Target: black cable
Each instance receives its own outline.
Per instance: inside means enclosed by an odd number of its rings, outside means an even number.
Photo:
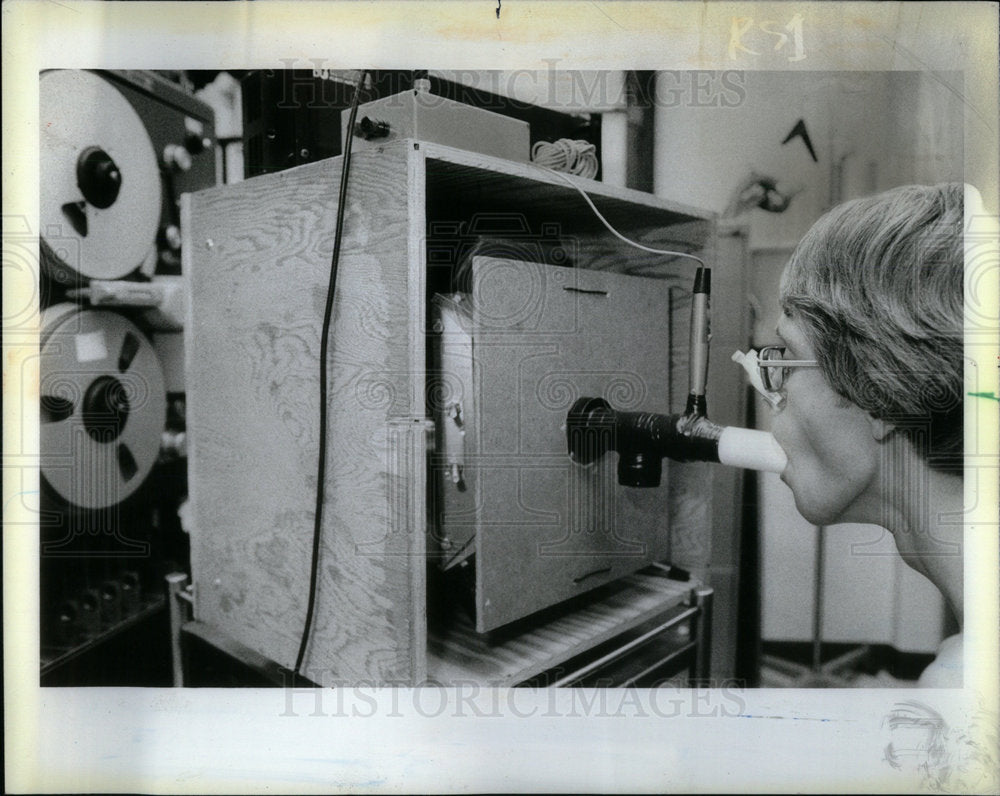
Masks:
[[[298,679],[308,642],[313,618],[317,588],[319,555],[321,539],[326,459],[327,417],[327,365],[330,330],[332,323],[335,292],[345,213],[347,188],[354,127],[360,96],[368,71],[362,70],[351,104],[344,147],[333,250],[331,261],[329,282],[321,334],[320,363],[320,388],[319,453],[317,469],[317,485],[308,601],[305,622],[294,669],[294,677]]]

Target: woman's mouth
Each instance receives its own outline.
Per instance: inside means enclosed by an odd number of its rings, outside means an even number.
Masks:
[[[779,475],[780,480],[787,485],[788,483],[788,477],[790,469],[791,464],[790,459],[786,450],[782,447],[785,454],[785,465],[784,467]]]

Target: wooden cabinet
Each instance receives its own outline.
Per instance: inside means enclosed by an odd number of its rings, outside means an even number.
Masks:
[[[462,664],[428,643],[449,633],[428,620],[428,590],[439,587],[437,567],[429,558],[435,496],[433,400],[434,372],[427,344],[432,296],[452,290],[456,265],[468,248],[485,238],[505,240],[513,260],[552,259],[555,241],[566,266],[654,278],[668,288],[671,349],[660,352],[670,395],[651,396],[652,409],[680,412],[686,391],[691,261],[640,252],[608,234],[575,188],[560,176],[532,167],[409,139],[353,154],[329,353],[329,417],[326,479],[317,486],[320,333],[329,275],[342,158],[335,158],[184,197],[184,270],[190,281],[187,363],[192,568],[195,620],[284,667],[293,666],[307,607],[316,487],[325,493],[314,623],[302,671],[311,680],[419,683]],[[710,465],[669,465],[664,468],[663,504],[672,562],[705,573],[711,568],[711,540],[722,533],[732,538],[738,517],[727,502],[739,491],[735,473]],[[641,193],[572,177],[616,228],[647,245],[717,256],[711,214]],[[739,422],[741,408],[736,368],[713,374],[711,416],[721,423]],[[713,330],[716,340],[739,336],[740,312],[717,313]],[[685,602],[690,588],[657,596],[654,614]],[[573,654],[609,639],[595,630]],[[722,306],[727,306],[725,273],[717,275]],[[717,495],[727,495],[719,512],[712,507]]]

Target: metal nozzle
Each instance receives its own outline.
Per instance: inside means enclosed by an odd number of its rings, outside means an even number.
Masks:
[[[680,461],[718,461],[718,439],[723,429],[702,416],[690,415],[665,415],[650,413],[616,411],[602,398],[581,398],[571,407],[566,420],[567,445],[571,460],[581,464],[589,464],[610,451],[619,452],[618,479],[621,486],[652,487],[659,485],[662,477],[662,458],[667,457]]]

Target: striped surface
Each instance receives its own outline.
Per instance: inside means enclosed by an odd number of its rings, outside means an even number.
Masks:
[[[697,583],[693,581],[682,583],[654,575],[637,573],[620,580],[613,589],[600,592],[600,597],[588,605],[532,626],[520,634],[494,641],[487,635],[477,634],[468,615],[458,611],[445,623],[434,623],[428,629],[428,679],[434,682],[449,685],[473,681],[497,687],[514,685],[558,665],[659,615],[683,605]]]

